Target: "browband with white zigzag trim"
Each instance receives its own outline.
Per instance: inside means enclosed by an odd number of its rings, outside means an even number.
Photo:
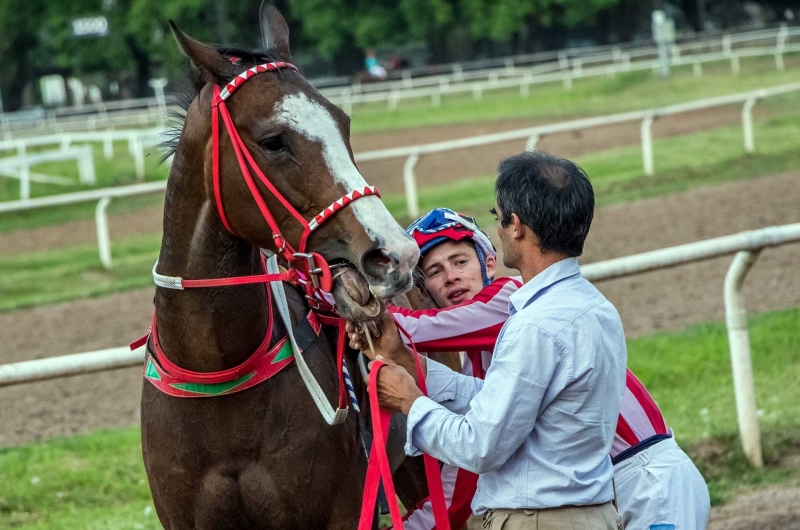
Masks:
[[[380,197],[380,193],[377,187],[373,186],[367,186],[360,190],[353,190],[327,207],[308,223],[309,230],[313,231],[327,218],[356,200],[371,195]]]

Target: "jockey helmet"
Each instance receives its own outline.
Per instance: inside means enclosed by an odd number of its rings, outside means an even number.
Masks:
[[[406,229],[407,233],[413,237],[417,244],[423,257],[430,250],[437,245],[447,240],[459,241],[467,238],[472,240],[481,266],[484,286],[488,285],[492,279],[487,276],[485,261],[489,257],[496,257],[497,253],[489,238],[479,227],[473,218],[456,212],[447,208],[437,208],[425,214],[415,221]]]

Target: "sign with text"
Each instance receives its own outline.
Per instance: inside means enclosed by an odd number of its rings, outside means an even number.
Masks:
[[[105,16],[96,16],[94,17],[86,17],[73,19],[71,22],[73,36],[79,37],[90,36],[104,36],[108,34],[108,22]]]

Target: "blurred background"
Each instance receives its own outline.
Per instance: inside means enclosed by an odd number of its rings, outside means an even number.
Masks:
[[[526,149],[541,149],[576,161],[587,171],[595,190],[598,209],[580,264],[620,312],[628,337],[629,365],[656,398],[678,440],[707,478],[714,505],[710,528],[800,528],[800,144],[800,4],[795,0],[395,0],[276,0],[290,27],[293,61],[321,93],[352,116],[351,141],[358,166],[368,182],[380,187],[386,205],[403,226],[429,209],[443,205],[472,215],[494,239],[493,186],[498,161]],[[0,433],[0,528],[158,528],[141,461],[138,426],[142,371],[138,366],[36,382],[13,381],[19,362],[104,350],[111,358],[147,331],[152,313],[152,268],[161,243],[164,189],[171,165],[159,145],[178,124],[171,116],[190,70],[171,37],[168,18],[201,42],[259,48],[258,0],[0,0]],[[724,289],[735,251],[754,238],[715,239],[772,227],[744,285],[762,461],[743,450],[732,376]],[[608,260],[696,243],[691,263],[682,249],[666,262],[634,273],[608,274]],[[701,261],[696,254],[729,245]]]

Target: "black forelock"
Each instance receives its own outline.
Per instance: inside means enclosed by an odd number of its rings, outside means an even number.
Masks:
[[[175,83],[175,90],[170,96],[176,106],[168,112],[167,130],[162,134],[162,141],[158,144],[163,153],[158,163],[162,163],[175,154],[188,110],[191,104],[206,84],[198,70],[187,60],[186,74],[179,77]],[[229,46],[216,46],[217,51],[232,62],[237,68],[237,73],[260,64],[278,61],[287,61],[288,58],[283,57],[274,50],[247,49]],[[282,77],[283,71],[279,70],[275,73]]]

